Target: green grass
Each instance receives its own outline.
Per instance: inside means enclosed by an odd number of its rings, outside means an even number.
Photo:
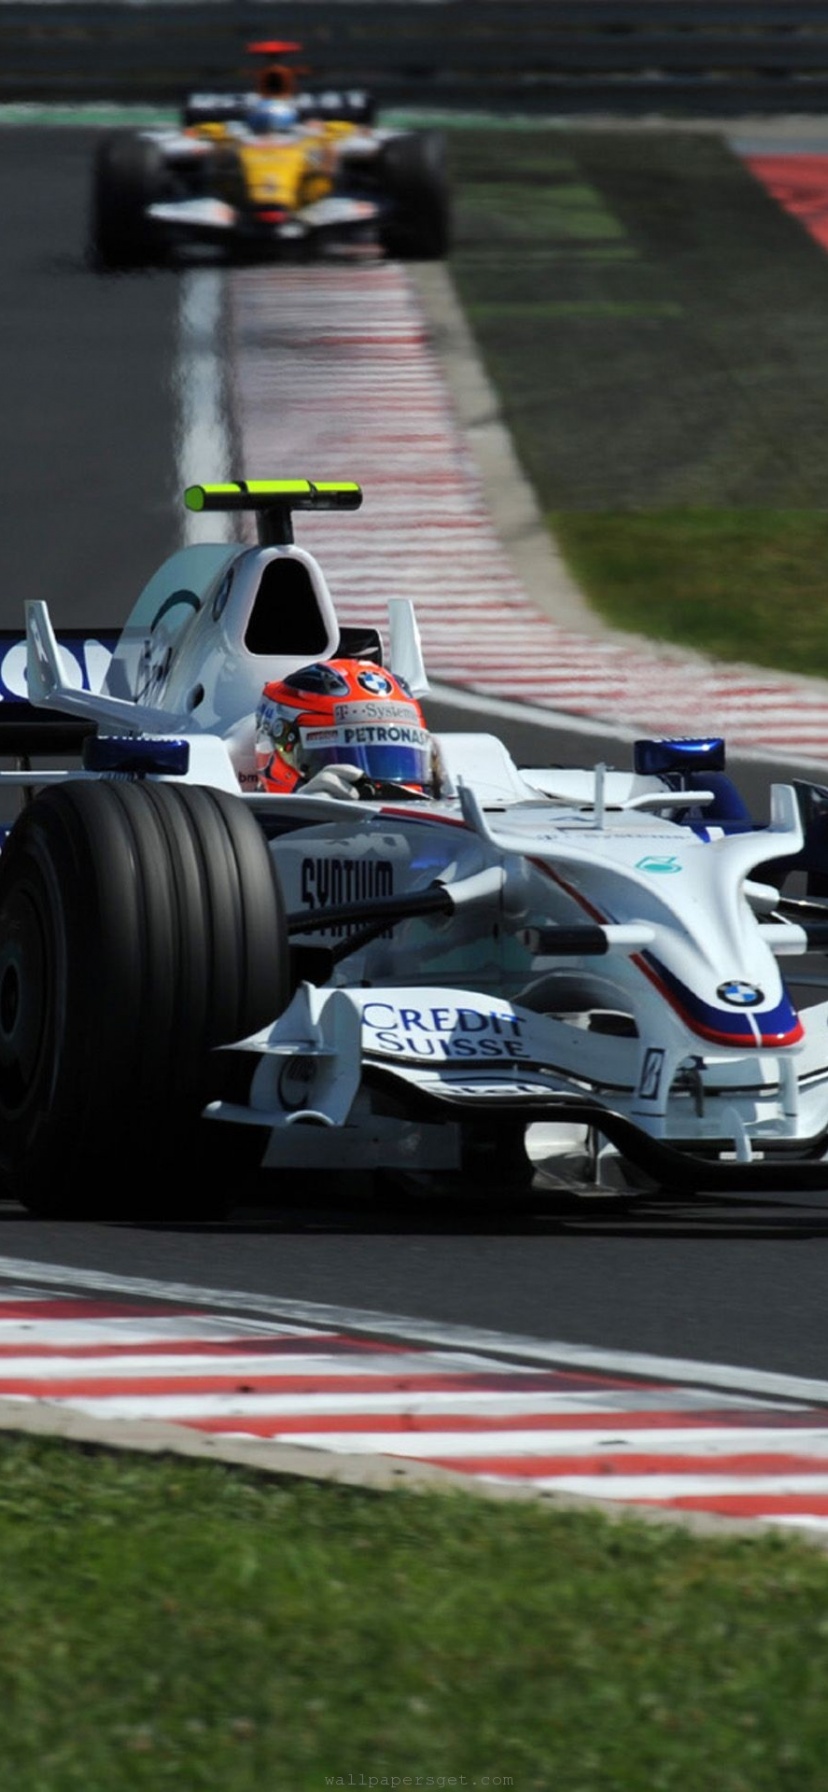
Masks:
[[[117,1792],[124,1788],[215,1788],[217,1792],[319,1792],[327,1784],[433,1784],[501,1785],[554,1792],[823,1792],[828,1751],[828,1559],[791,1535],[709,1541],[675,1528],[473,1499],[465,1495],[375,1494],[332,1486],[274,1482],[216,1464],[89,1453],[45,1440],[0,1440],[0,1770],[8,1792]]]
[[[551,514],[550,525],[576,578],[599,612],[612,626],[691,647],[723,659],[743,660],[808,676],[828,677],[828,514],[817,512],[697,510]]]
[[[824,619],[828,514],[828,255],[767,194],[721,138],[682,131],[580,130],[499,132],[495,158],[487,131],[452,132],[450,143],[457,211],[452,275],[520,457],[567,560],[591,602],[610,623],[731,658],[799,672],[828,673]]]

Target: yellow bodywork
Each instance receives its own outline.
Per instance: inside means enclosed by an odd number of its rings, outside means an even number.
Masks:
[[[192,134],[226,146],[229,151],[226,168],[227,180],[236,186],[241,175],[246,202],[254,208],[282,208],[288,211],[296,211],[331,194],[335,180],[338,160],[338,146],[342,139],[353,134],[357,127],[347,122],[309,120],[298,132],[259,139],[239,135],[231,124],[209,123],[192,127]]]

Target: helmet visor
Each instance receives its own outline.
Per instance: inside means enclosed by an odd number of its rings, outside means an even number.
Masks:
[[[432,781],[432,745],[429,731],[414,723],[399,722],[377,722],[301,730],[301,743],[297,754],[303,774],[310,777],[325,766],[343,764],[357,766],[370,780],[380,783],[394,783],[429,788]]]

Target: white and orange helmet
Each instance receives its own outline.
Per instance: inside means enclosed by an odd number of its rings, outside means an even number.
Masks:
[[[434,746],[421,709],[402,681],[384,668],[369,661],[338,659],[309,665],[264,688],[256,717],[256,752],[259,788],[289,794],[326,767],[344,765],[359,768],[370,786],[394,785],[415,794],[430,794],[434,785]]]

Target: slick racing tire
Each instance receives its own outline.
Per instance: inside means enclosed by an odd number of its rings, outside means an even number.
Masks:
[[[174,784],[71,780],[37,795],[17,820],[0,859],[0,1190],[40,1215],[58,1218],[212,1218],[233,1200],[233,1184],[217,1186],[213,1170],[236,1128],[199,1118],[211,1092],[211,1048],[247,1036],[278,1016],[290,996],[289,955],[283,902],[264,836],[241,799],[216,790]]]
[[[159,260],[160,238],[146,212],[148,206],[166,196],[169,190],[169,179],[160,148],[154,141],[135,132],[115,131],[104,138],[98,147],[93,166],[90,232],[90,250],[93,261],[102,268],[120,271]]]
[[[380,243],[387,254],[400,259],[419,260],[437,260],[447,255],[450,245],[450,206],[445,137],[438,131],[426,131],[392,138],[383,147],[377,170],[377,176],[388,213],[380,226]]]

